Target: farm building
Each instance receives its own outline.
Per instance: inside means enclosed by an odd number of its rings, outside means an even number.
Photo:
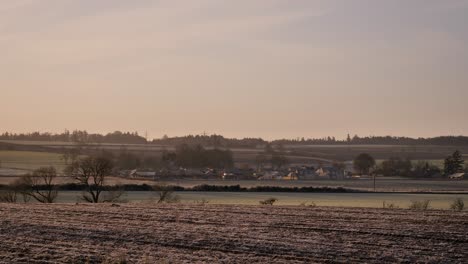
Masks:
[[[343,179],[345,173],[342,171],[334,167],[322,167],[317,170],[316,169],[317,178],[322,179]]]
[[[297,175],[298,179],[305,180],[312,180],[317,178],[317,174],[315,173],[315,169],[314,167],[304,166],[299,166],[301,167],[291,168],[289,170],[290,172],[294,172]]]

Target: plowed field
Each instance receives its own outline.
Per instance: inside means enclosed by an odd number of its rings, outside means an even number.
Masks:
[[[123,204],[116,206],[109,205],[61,204],[48,205],[34,204],[0,204],[0,263],[97,263],[122,260],[132,263],[260,263],[369,262],[373,263],[402,262],[466,263],[468,259],[468,212],[391,210],[356,208],[254,206],[202,205],[157,205]]]

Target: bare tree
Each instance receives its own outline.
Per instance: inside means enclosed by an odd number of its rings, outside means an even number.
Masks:
[[[24,185],[24,183],[23,178],[17,178],[15,181],[6,186],[6,188],[2,190],[0,190],[0,202],[7,203],[15,203],[18,201],[19,197],[21,197],[23,202],[26,203],[30,201],[31,197],[31,196],[26,193],[25,190],[31,189]]]
[[[106,158],[100,157],[87,157],[74,162],[67,168],[67,173],[79,184],[83,185],[85,188],[84,192],[82,195],[83,200],[90,203],[109,202],[109,199],[104,199],[101,196],[105,189],[105,181],[106,177],[110,175],[112,171],[113,167],[112,161]]]
[[[8,188],[8,189],[1,191],[0,192],[0,203],[17,203],[18,191],[12,188]]]
[[[153,185],[153,190],[157,193],[158,199],[157,203],[176,203],[180,202],[180,198],[179,196],[175,194],[174,190],[169,186],[167,186],[163,184],[160,185],[154,186]]]
[[[58,191],[55,184],[54,185],[54,180],[57,176],[57,172],[55,168],[51,166],[52,167],[42,167],[34,171],[32,175],[28,175],[22,176],[16,184],[23,195],[28,196],[34,199],[39,202],[44,203],[53,203],[58,196]]]
[[[102,197],[102,202],[105,203],[110,203],[117,202],[121,203],[123,202],[127,202],[127,200],[123,199],[122,196],[124,196],[125,192],[125,191],[122,187],[116,186],[115,185],[115,189],[108,191],[105,192]]]
[[[271,197],[273,198],[269,198],[265,200],[258,202],[262,205],[273,205],[277,200],[278,202],[278,199]]]

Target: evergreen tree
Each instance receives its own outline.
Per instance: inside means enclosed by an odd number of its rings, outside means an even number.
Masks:
[[[370,169],[374,167],[376,163],[374,158],[369,154],[365,153],[363,153],[359,155],[354,159],[353,163],[355,170],[359,172],[362,175],[367,175],[370,171]]]
[[[455,172],[463,172],[464,168],[464,160],[460,151],[456,150],[453,154],[452,156],[455,170]]]
[[[462,172],[464,171],[464,161],[460,151],[456,150],[453,154],[445,159],[444,164],[444,171],[446,175]]]

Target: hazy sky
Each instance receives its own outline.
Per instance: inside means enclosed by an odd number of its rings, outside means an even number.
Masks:
[[[276,138],[337,136],[342,139],[346,134],[423,136],[468,134],[468,0],[353,0],[334,1],[292,0],[154,0],[0,0],[0,131],[46,131],[59,132],[65,129],[86,129],[93,132],[106,132],[117,130],[148,132],[151,137],[182,135],[193,133],[218,133],[232,137],[255,137]]]

